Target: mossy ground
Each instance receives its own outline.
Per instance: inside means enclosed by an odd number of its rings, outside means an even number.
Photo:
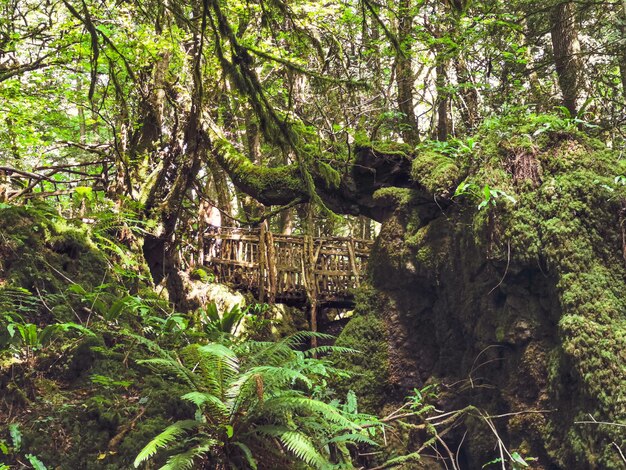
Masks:
[[[17,464],[28,453],[33,454],[49,468],[68,469],[108,469],[131,468],[133,460],[144,445],[166,426],[172,417],[193,416],[193,410],[178,398],[184,391],[176,382],[166,381],[139,365],[136,360],[146,354],[135,341],[122,333],[125,314],[134,313],[122,307],[116,317],[103,322],[103,318],[119,298],[129,295],[128,287],[120,280],[120,270],[115,270],[115,260],[105,255],[91,237],[89,228],[80,224],[70,224],[47,206],[37,205],[29,207],[7,207],[0,209],[0,439],[9,447],[8,454],[0,455],[0,463]],[[86,336],[75,330],[54,334],[46,339],[42,334],[46,326],[70,322],[90,329],[92,333]],[[10,324],[31,324],[35,333],[28,343],[12,341]],[[145,285],[142,289],[143,308],[156,308],[160,301]],[[7,425],[17,423],[22,439],[20,450],[13,449]]]

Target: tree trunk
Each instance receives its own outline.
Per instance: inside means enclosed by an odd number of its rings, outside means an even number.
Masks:
[[[447,60],[441,56],[443,54],[438,54],[436,69],[436,79],[437,101],[436,110],[437,108],[437,123],[436,136],[438,141],[445,141],[447,140],[450,128],[450,123],[448,111],[449,101],[449,92],[445,89],[448,85],[447,66]]]
[[[400,132],[404,141],[409,144],[416,145],[419,141],[419,134],[417,118],[415,114],[413,90],[414,84],[414,78],[412,66],[411,37],[411,32],[413,20],[413,14],[411,13],[410,0],[400,0],[398,6],[398,14],[399,18],[397,35],[402,51],[398,51],[396,59],[396,76],[398,108],[402,115],[400,122]]]
[[[575,16],[576,11],[574,2],[566,2],[556,5],[551,11],[551,34],[554,58],[559,83],[563,96],[563,104],[569,111],[571,117],[575,117],[577,113],[577,104],[580,88],[580,72],[581,68],[580,45],[578,38],[578,28]]]
[[[478,103],[479,99],[477,91],[472,82],[470,73],[463,58],[457,57],[454,63],[460,87],[459,94],[462,100],[460,108],[460,113],[468,133],[472,131],[478,122],[479,113],[478,112]]]
[[[288,235],[292,234],[294,222],[293,217],[293,209],[289,208],[281,212],[279,216],[279,230],[281,234]]]
[[[182,139],[184,146],[176,145],[176,136],[174,136],[172,147],[165,157],[162,170],[158,176],[145,205],[145,210],[148,216],[153,212],[157,212],[161,223],[159,233],[145,237],[144,254],[155,282],[160,282],[165,276],[170,299],[182,311],[189,309],[185,293],[184,285],[179,273],[178,247],[180,236],[174,234],[181,215],[186,194],[192,186],[209,143],[208,137],[202,126],[202,119],[204,92],[201,70],[203,58],[204,33],[206,25],[207,6],[206,1],[202,6],[202,28],[194,36],[194,41],[190,55],[193,59],[193,89],[190,109],[188,110]]]
[[[620,54],[618,58],[620,75],[622,79],[622,91],[626,98],[626,0],[622,0],[622,39],[620,51]]]

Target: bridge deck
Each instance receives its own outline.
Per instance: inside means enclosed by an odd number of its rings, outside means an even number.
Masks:
[[[317,238],[308,236],[282,235],[273,234],[263,228],[255,230],[232,228],[219,228],[215,232],[205,234],[203,250],[197,261],[213,270],[220,282],[228,282],[238,287],[253,291],[261,301],[295,303],[302,303],[313,300],[319,304],[350,305],[353,301],[353,291],[359,285],[373,241],[342,237]]]

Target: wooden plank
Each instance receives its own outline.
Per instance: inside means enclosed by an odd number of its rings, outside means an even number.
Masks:
[[[265,220],[261,227],[259,241],[259,277],[258,282],[259,298],[259,302],[262,303],[264,302],[266,284],[265,280],[266,272],[266,257],[265,236],[266,222]]]
[[[241,267],[252,268],[256,268],[258,265],[254,263],[250,262],[240,261],[229,259],[213,259],[209,261],[209,264],[218,263],[216,264],[227,265],[231,265]]]

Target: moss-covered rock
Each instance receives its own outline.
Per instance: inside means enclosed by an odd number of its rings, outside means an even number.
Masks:
[[[70,226],[46,205],[37,205],[32,207],[23,207],[17,206],[0,209],[0,284],[25,289],[38,298],[48,294],[54,296],[66,294],[70,285],[79,285],[83,291],[91,291],[104,282],[108,266],[106,258],[91,240],[85,227],[76,227]],[[52,315],[57,321],[74,321],[79,311],[81,315],[86,313],[75,305],[71,296],[53,298],[46,303],[40,302],[39,308],[26,315],[25,319],[36,323],[42,319],[40,315]]]
[[[591,418],[616,424],[626,420],[626,269],[622,234],[626,193],[615,177],[626,172],[617,154],[587,136],[568,121],[556,117],[525,114],[488,121],[477,137],[473,152],[461,162],[431,151],[414,158],[412,179],[432,193],[444,195],[445,189],[453,187],[460,168],[464,174],[464,191],[447,204],[431,203],[432,211],[425,209],[426,201],[410,197],[410,190],[390,187],[377,196],[392,200],[397,211],[385,221],[369,264],[373,284],[382,300],[391,367],[390,382],[405,392],[439,376],[452,393],[446,394],[440,406],[459,407],[470,404],[485,408],[494,414],[517,413],[496,424],[507,446],[538,458],[542,468],[622,468],[623,462],[613,443],[623,448],[626,440],[619,426],[575,424]],[[494,457],[492,432],[478,420],[468,420],[465,452],[469,468],[478,468]],[[394,379],[393,368],[404,370],[404,381]]]
[[[345,395],[349,390],[353,390],[359,399],[359,408],[367,412],[379,412],[390,397],[389,394],[392,388],[389,378],[391,372],[389,360],[387,334],[387,327],[382,319],[384,314],[379,308],[380,302],[374,291],[365,287],[357,294],[358,302],[358,307],[349,321],[335,341],[335,346],[345,347],[357,350],[358,354],[333,354],[332,359],[337,366],[348,371],[351,375],[348,379],[340,380],[336,383],[341,395]]]

